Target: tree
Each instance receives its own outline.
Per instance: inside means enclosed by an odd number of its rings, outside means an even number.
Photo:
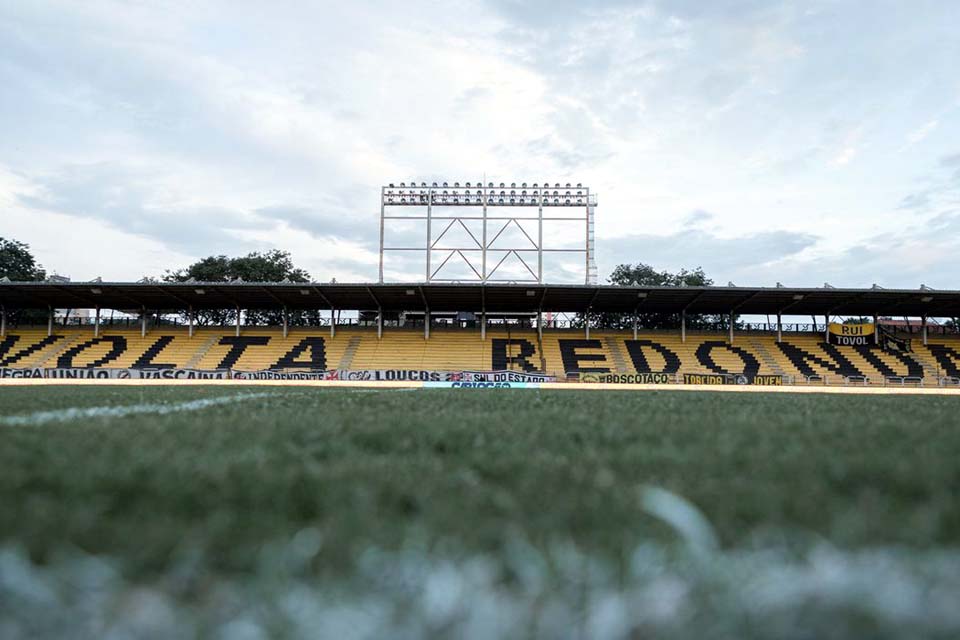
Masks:
[[[0,279],[25,282],[34,281],[41,281],[46,279],[46,273],[44,269],[32,254],[27,244],[14,240],[0,237]],[[33,309],[14,309],[6,308],[9,323],[14,326],[44,322],[47,316],[46,312]]]
[[[607,279],[609,284],[624,286],[659,287],[666,286],[685,287],[699,287],[712,286],[713,282],[699,266],[692,270],[682,269],[678,272],[658,271],[651,266],[643,263],[635,264],[619,264]],[[590,313],[592,327],[624,330],[632,327],[633,313]],[[648,329],[660,329],[675,328],[680,325],[680,314],[641,313],[637,315],[639,325]],[[686,319],[687,327],[693,329],[703,328],[709,325],[725,328],[729,317],[704,314],[687,314]],[[573,326],[583,326],[583,314],[578,314]]]
[[[183,269],[166,272],[163,278],[164,282],[229,282],[239,280],[250,282],[310,282],[311,278],[307,271],[294,265],[289,252],[272,250],[264,253],[253,252],[243,257],[209,256]],[[196,312],[197,324],[208,325],[221,325],[236,322],[236,310],[206,310]],[[282,312],[274,310],[245,310],[247,324],[278,325],[282,323]],[[294,325],[317,324],[319,320],[319,312],[294,311],[290,315],[290,323]]]
[[[46,272],[31,253],[27,244],[14,240],[0,237],[0,279],[7,278],[12,281],[40,281],[46,279]]]

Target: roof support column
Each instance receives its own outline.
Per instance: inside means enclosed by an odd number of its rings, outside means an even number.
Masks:
[[[147,316],[145,306],[141,308],[141,337],[145,337],[146,333],[147,321]]]
[[[194,333],[194,329],[195,315],[192,305],[188,305],[188,338],[193,338]]]
[[[282,335],[285,340],[288,336],[289,314],[286,305],[284,305],[282,314],[283,330]]]
[[[825,319],[824,342],[829,343],[829,321],[830,323],[829,314],[824,316]]]
[[[382,339],[383,327],[383,315],[382,306],[378,307],[377,328],[377,334],[378,340]]]
[[[729,314],[729,344],[733,345],[734,341],[734,313],[732,310]]]
[[[543,320],[542,315],[542,310],[538,310],[537,315],[538,339],[542,343],[543,334],[542,331]]]
[[[51,305],[48,305],[48,317],[47,338],[52,336],[53,323],[54,317],[54,311]]]
[[[7,315],[6,311],[5,306],[0,306],[0,338],[6,337],[6,329]]]
[[[585,317],[585,337],[588,341],[590,338],[590,315],[591,309],[588,307]]]
[[[331,305],[330,314],[330,337],[333,338],[335,337],[336,318],[335,317],[335,310]]]
[[[779,311],[777,314],[777,343],[782,343],[782,315]]]
[[[638,315],[635,309],[633,316],[632,321],[633,339],[635,342],[638,338]]]
[[[485,311],[481,311],[481,341],[485,341],[486,337],[486,315]]]
[[[94,337],[98,339],[100,331],[100,317],[101,311],[99,305],[95,309]]]
[[[928,341],[928,334],[927,317],[923,315],[921,319],[922,321],[922,344],[927,347]]]
[[[874,341],[875,345],[879,345],[879,333],[878,316],[874,314],[873,318],[874,330]]]
[[[430,328],[431,318],[429,308],[426,308],[424,315],[424,340],[429,339],[430,333]]]
[[[684,343],[686,342],[686,311],[682,309],[681,314],[681,342]]]
[[[241,317],[241,313],[239,305],[236,305],[236,317],[235,334],[238,338],[240,335]]]

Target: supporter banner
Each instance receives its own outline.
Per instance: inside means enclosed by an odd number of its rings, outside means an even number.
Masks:
[[[828,334],[830,343],[840,345],[855,346],[872,344],[875,327],[872,323],[862,324],[850,324],[830,323]]]
[[[253,372],[235,371],[232,372],[232,378],[236,380],[336,380],[336,371],[309,371],[305,372],[273,371],[266,370]]]
[[[721,385],[726,384],[726,376],[719,374],[692,374],[684,373],[683,378],[684,384],[709,385]]]
[[[587,383],[641,384],[667,384],[676,382],[676,378],[674,374],[662,373],[648,373],[626,374],[604,373],[587,373],[581,372],[579,375],[580,382]]]
[[[44,370],[41,368],[18,368],[0,367],[0,378],[44,378]]]
[[[742,385],[773,386],[783,386],[783,376],[770,374],[749,376],[741,374],[723,375],[725,374],[683,374],[684,384],[709,385],[723,385],[727,384]]]
[[[408,381],[441,382],[544,382],[555,381],[555,377],[538,374],[508,371],[479,372],[475,371],[450,371],[402,370],[337,370],[328,372],[332,376],[327,379],[348,380],[379,381]]]
[[[427,381],[423,383],[423,388],[473,389],[523,389],[540,388],[540,383],[515,382],[450,381]]]
[[[226,379],[230,378],[230,371],[226,369],[218,370],[209,370],[179,369],[169,368],[167,369],[136,369],[128,370],[135,375],[129,377],[148,379]]]
[[[44,377],[54,379],[127,379],[140,377],[137,370],[125,369],[78,368],[48,368],[44,370]]]
[[[556,377],[542,374],[511,371],[490,371],[486,372],[476,371],[472,371],[454,372],[461,373],[463,381],[483,382],[522,382],[529,383],[552,382],[556,382]]]

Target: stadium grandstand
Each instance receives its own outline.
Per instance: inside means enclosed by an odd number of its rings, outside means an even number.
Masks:
[[[636,287],[581,285],[425,283],[400,284],[3,282],[1,286],[0,366],[3,376],[90,376],[121,372],[126,377],[202,372],[227,377],[306,375],[336,379],[494,380],[496,371],[515,381],[570,380],[589,382],[731,384],[883,384],[951,386],[960,383],[960,335],[927,319],[960,316],[960,292],[933,290],[707,287]],[[196,314],[211,309],[234,309],[237,322],[229,327],[196,326]],[[729,319],[723,331],[687,330],[687,315],[708,314]],[[637,320],[645,314],[674,314],[680,318],[678,330],[646,330]],[[275,327],[243,325],[244,310],[279,311],[283,322]],[[15,309],[44,310],[47,324],[14,326],[7,317]],[[622,314],[630,329],[616,330],[594,327],[586,319],[607,313]],[[324,326],[289,326],[288,315],[301,310],[320,311]],[[54,320],[54,309],[93,309],[76,324]],[[735,314],[776,318],[760,325],[736,322]],[[121,322],[101,321],[103,309],[126,311]],[[845,324],[832,320],[850,316],[872,318],[872,322]],[[804,324],[782,322],[785,317],[813,320]],[[891,315],[905,320],[884,322]]]

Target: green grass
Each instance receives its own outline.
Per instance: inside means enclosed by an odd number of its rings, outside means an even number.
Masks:
[[[299,572],[313,579],[353,579],[373,550],[387,554],[415,547],[431,557],[481,557],[508,562],[520,539],[527,548],[548,554],[560,544],[624,572],[640,546],[650,542],[668,549],[678,534],[640,505],[644,487],[659,486],[693,503],[713,526],[725,554],[777,545],[810,548],[825,540],[847,554],[897,546],[920,555],[958,546],[960,539],[960,428],[960,398],[656,392],[497,391],[363,391],[236,387],[178,388],[61,387],[0,389],[0,543],[23,549],[38,568],[68,552],[110,557],[126,580],[144,582],[163,576],[189,550],[202,554],[207,575],[227,580],[262,571],[265,551],[306,531],[320,540]],[[13,424],[10,417],[74,408],[186,402],[249,393],[266,395],[190,411],[47,420],[37,424]]]
[[[638,491],[645,485],[657,485],[687,498],[713,523],[724,546],[739,546],[755,533],[773,530],[817,534],[844,546],[899,543],[920,547],[960,542],[960,503],[953,494],[960,486],[960,398],[942,398],[610,392],[374,392],[258,389],[269,395],[192,412],[84,419],[0,428],[0,539],[21,540],[39,557],[66,543],[94,553],[117,553],[144,569],[163,567],[167,554],[185,538],[214,550],[222,569],[243,569],[252,549],[265,540],[313,525],[322,531],[326,542],[319,564],[338,563],[369,545],[395,546],[414,533],[478,550],[497,549],[517,529],[533,540],[571,539],[588,549],[616,555],[645,538],[670,533],[639,508]],[[242,393],[238,388],[61,388],[0,390],[0,416],[71,407],[176,402]]]

